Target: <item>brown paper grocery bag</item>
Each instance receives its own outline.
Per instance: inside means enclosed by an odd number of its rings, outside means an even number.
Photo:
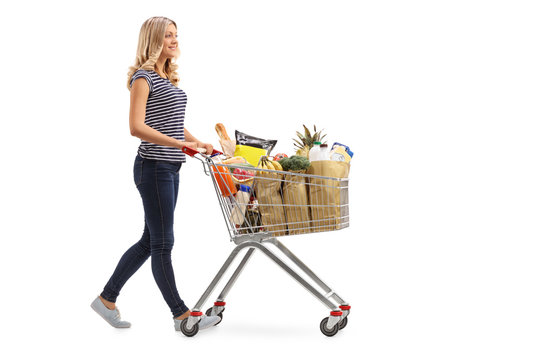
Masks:
[[[343,228],[348,226],[349,221],[348,216],[348,176],[350,168],[350,164],[338,161],[322,160],[324,161],[313,161],[307,172],[308,174],[320,176],[326,178],[309,177],[309,198],[311,213],[311,224],[313,232],[334,230]]]
[[[290,174],[286,174],[284,177],[283,190],[283,200],[287,221],[289,235],[301,234],[310,232],[310,223],[309,208],[308,195],[306,183],[306,176],[302,176],[301,174],[305,174],[305,171],[301,171],[295,172],[291,171]]]
[[[259,206],[259,210],[261,217],[261,221],[266,230],[270,232],[275,236],[280,236],[287,235],[287,229],[285,212],[284,212],[281,194],[281,187],[283,175],[274,173],[260,171],[257,174],[254,184],[256,195]]]

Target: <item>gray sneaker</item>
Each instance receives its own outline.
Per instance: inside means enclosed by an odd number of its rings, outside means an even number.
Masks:
[[[106,307],[98,296],[91,304],[92,309],[97,312],[100,316],[112,326],[116,328],[128,328],[132,325],[126,321],[122,321],[120,317],[120,313],[118,308],[111,310]]]
[[[218,316],[212,316],[202,315],[200,321],[198,322],[199,330],[203,330],[211,327],[215,325],[221,321],[221,318]],[[174,324],[176,332],[177,331],[181,331],[181,322],[184,320],[180,320],[174,319]]]

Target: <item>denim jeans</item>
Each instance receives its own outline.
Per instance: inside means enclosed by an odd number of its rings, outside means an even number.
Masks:
[[[119,293],[127,281],[141,266],[151,255],[151,265],[154,278],[160,290],[174,317],[177,317],[189,310],[180,297],[176,287],[174,274],[171,259],[171,252],[174,242],[173,228],[175,208],[178,194],[180,162],[172,162],[144,159],[137,154],[134,165],[134,180],[143,202],[145,217],[145,224],[143,234],[140,240],[128,249],[121,258],[113,274],[106,285],[101,295],[104,299],[115,303]]]

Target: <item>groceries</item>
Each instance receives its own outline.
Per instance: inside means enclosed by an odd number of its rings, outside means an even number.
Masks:
[[[275,236],[292,235],[340,229],[348,226],[348,177],[352,152],[349,147],[341,143],[334,142],[331,149],[324,139],[327,135],[313,127],[313,133],[304,125],[304,133],[297,132],[298,138],[293,140],[297,151],[290,156],[282,152],[271,157],[270,153],[276,145],[277,140],[266,140],[235,131],[235,152],[214,165],[226,168],[230,177],[222,174],[222,169],[215,168],[222,175],[216,182],[227,202],[231,203],[229,216],[234,233],[247,234],[261,231],[269,233]],[[221,139],[226,140],[227,134],[219,123],[215,128]]]
[[[327,144],[322,144],[319,142],[315,142],[314,145],[309,152],[309,160],[311,161],[315,161],[330,160],[330,151]]]
[[[245,158],[244,158],[240,156],[236,156],[222,161],[223,164],[245,164],[246,162]]]
[[[277,140],[267,140],[252,136],[236,130],[235,132],[236,142],[237,145],[241,145],[250,146],[263,149],[270,153],[276,145]]]
[[[267,155],[267,151],[263,149],[244,145],[236,145],[234,155],[244,157],[248,163],[254,166],[257,166],[261,157]]]
[[[247,162],[255,166],[257,166],[259,162],[259,159],[263,156],[269,155],[275,146],[278,140],[267,140],[249,135],[237,130],[235,132],[236,141],[236,145],[234,155],[237,156],[241,156],[245,158]]]
[[[219,138],[223,140],[231,140],[226,131],[225,127],[222,123],[218,123],[215,125],[215,129],[218,134]]]
[[[299,234],[309,232],[311,227],[309,199],[308,197],[309,191],[309,178],[303,174],[305,174],[305,170],[288,173],[284,177],[282,189],[284,208],[287,221],[287,226],[289,235]]]
[[[274,154],[273,160],[278,161],[282,160],[283,158],[287,158],[288,156],[288,155],[283,153],[279,153],[275,155]]]
[[[225,127],[222,123],[218,123],[215,125],[215,129],[220,139],[219,141],[222,147],[223,152],[226,156],[230,157],[234,156],[235,149],[236,145],[235,141],[231,139],[230,138],[227,133]]]
[[[312,136],[311,133],[305,125],[303,125],[304,129],[304,134],[297,132],[298,139],[294,139],[294,145],[296,149],[296,155],[300,155],[302,156],[309,157],[308,155],[310,150],[313,146],[315,142],[322,143],[322,139],[326,136],[326,134],[322,135],[322,131],[316,132],[316,126],[314,126],[314,133]]]
[[[308,159],[311,161],[316,161],[320,160],[321,147],[321,143],[317,141],[318,142],[314,142],[314,144],[309,151],[308,155]]]
[[[270,170],[275,170],[282,171],[283,169],[281,165],[278,161],[272,160],[271,160],[266,156],[262,156],[260,159],[259,166],[260,168]]]
[[[282,187],[283,201],[285,205],[285,210],[287,221],[288,231],[290,235],[309,232],[311,226],[310,221],[308,191],[307,185],[309,180],[304,174],[311,164],[309,160],[303,156],[294,155],[279,161],[286,173]]]
[[[350,163],[352,156],[354,155],[352,151],[350,151],[349,147],[345,145],[335,142],[330,153],[330,160],[335,161],[340,161],[348,163]]]
[[[240,168],[236,168],[234,169],[233,170],[233,177],[239,181],[252,179],[251,178],[255,175],[254,172],[244,169]]]
[[[257,205],[256,204],[257,200],[252,200],[248,206],[245,216],[245,220],[243,224],[238,229],[239,233],[245,234],[248,233],[254,233],[259,232],[264,230],[261,220],[261,216]]]
[[[350,164],[338,161],[313,161],[307,172],[310,176],[309,191],[311,222],[312,231],[329,231],[339,229],[344,225],[343,219],[348,219],[348,187],[348,176],[350,168]]]
[[[281,184],[283,177],[282,168],[278,161],[270,160],[267,156],[261,157],[259,167],[260,169],[257,174],[257,181],[253,182],[259,206],[259,211],[261,215],[261,219],[263,226],[277,236],[286,235],[287,226],[281,191]],[[266,170],[273,170],[271,171],[264,171]]]
[[[248,163],[245,158],[239,156],[235,156],[235,157],[228,159],[222,161],[222,164],[225,164],[229,166],[228,168],[232,175],[232,179],[234,184],[241,185],[251,185],[255,172],[251,170],[254,166]]]
[[[225,166],[217,164],[213,164],[212,167],[212,173],[223,196],[228,197],[234,195],[237,191],[232,175],[228,168]]]
[[[279,162],[282,167],[284,171],[303,171],[307,170],[310,166],[310,162],[307,158],[303,156],[294,155],[289,158],[285,158],[279,161]]]
[[[236,206],[232,209],[231,220],[234,224],[238,226],[243,224],[245,220],[245,212],[250,200],[250,196],[251,188],[246,185],[240,185],[240,188],[235,197],[236,199]]]
[[[319,160],[330,160],[330,151],[327,144],[321,144],[319,158]]]

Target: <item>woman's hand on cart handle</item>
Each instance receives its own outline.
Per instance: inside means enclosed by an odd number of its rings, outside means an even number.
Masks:
[[[207,148],[202,148],[198,147],[194,148],[187,146],[182,146],[182,151],[186,154],[192,157],[197,154],[201,153],[202,154],[207,154]],[[218,155],[223,153],[219,151],[214,149],[213,149],[210,156]]]
[[[214,154],[213,151],[214,150],[213,145],[201,142],[197,144],[197,148],[202,148],[206,149],[206,150],[205,154],[210,155],[210,156]]]

